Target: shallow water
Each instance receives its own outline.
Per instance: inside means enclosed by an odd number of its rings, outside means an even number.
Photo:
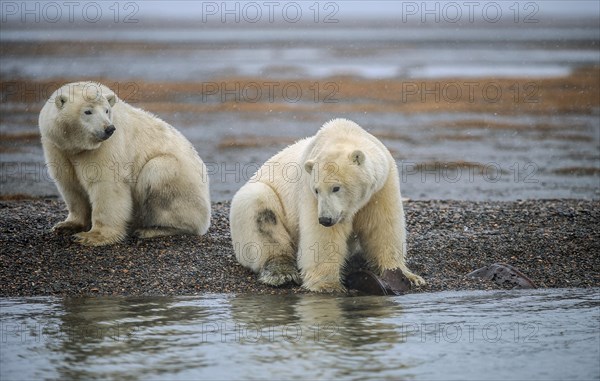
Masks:
[[[471,113],[450,113],[416,114],[353,112],[341,115],[355,121],[374,134],[381,134],[383,142],[397,159],[403,196],[416,200],[442,199],[480,201],[511,201],[521,199],[550,199],[563,198],[600,199],[599,175],[600,119],[597,115],[535,115],[502,116]],[[231,200],[236,191],[253,176],[254,172],[276,152],[285,147],[286,143],[253,146],[251,141],[279,137],[290,142],[314,134],[322,122],[330,120],[333,114],[324,112],[314,112],[309,119],[296,118],[295,114],[275,112],[266,116],[249,113],[215,112],[198,120],[195,116],[182,113],[164,114],[165,119],[177,126],[194,145],[207,165],[210,179],[211,201]],[[24,194],[38,197],[59,196],[56,186],[47,173],[41,144],[35,140],[35,145],[15,143],[15,150],[3,153],[0,157],[0,194]],[[243,143],[248,135],[250,143],[248,147],[226,147],[223,143],[228,137]],[[482,128],[468,123],[482,121],[505,125],[506,128]],[[449,123],[457,123],[456,127],[443,126]]]
[[[134,42],[147,45],[147,50],[107,51],[100,55],[95,51],[88,55],[83,54],[75,60],[53,53],[41,60],[39,55],[4,58],[0,75],[41,79],[68,78],[77,74],[83,78],[97,76],[125,80],[138,79],[172,81],[209,81],[230,75],[270,78],[325,78],[337,75],[350,75],[369,79],[402,78],[468,78],[488,76],[518,78],[562,77],[578,67],[597,64],[600,56],[593,42],[598,39],[597,31],[588,26],[569,29],[560,28],[512,29],[507,27],[450,29],[388,28],[373,26],[357,31],[353,28],[336,28],[289,29],[257,28],[240,30],[198,28],[157,27],[126,30],[117,28],[72,30],[53,27],[48,29],[10,30],[3,31],[1,42],[34,42],[58,41],[99,43],[116,42]],[[145,65],[137,64],[141,59]]]
[[[19,379],[240,379],[375,379],[598,379],[600,375],[600,288],[590,289],[555,289],[520,291],[452,292],[407,295],[396,297],[340,297],[313,295],[264,296],[242,295],[208,295],[192,297],[18,298],[1,298],[0,378],[4,380]]]

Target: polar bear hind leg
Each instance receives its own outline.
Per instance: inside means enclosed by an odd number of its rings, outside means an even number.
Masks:
[[[137,194],[138,210],[134,235],[140,238],[149,238],[181,234],[204,234],[208,230],[210,206],[204,197],[200,195],[201,190],[195,180],[200,175],[187,173],[183,173],[185,166],[180,164],[176,157],[168,155],[162,155],[149,160],[141,170],[137,178],[135,190]]]
[[[236,194],[232,201],[230,217],[231,232],[234,249],[239,263],[259,274],[259,279],[262,283],[277,286],[290,282],[301,284],[300,276],[297,268],[295,256],[295,249],[288,231],[284,225],[284,211],[278,196],[269,185],[259,182],[245,184]]]

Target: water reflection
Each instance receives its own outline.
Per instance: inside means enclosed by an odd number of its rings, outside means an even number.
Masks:
[[[417,294],[398,297],[335,297],[319,295],[208,295],[197,297],[91,298],[14,298],[1,300],[1,326],[0,375],[3,380],[30,378],[90,379],[102,378],[121,379],[264,379],[319,378],[334,379],[397,378],[459,379],[520,378],[597,378],[600,374],[598,362],[600,338],[598,333],[600,297],[599,289],[550,290]]]

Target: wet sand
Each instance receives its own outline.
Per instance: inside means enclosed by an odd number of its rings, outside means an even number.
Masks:
[[[344,113],[360,110],[367,112],[414,114],[426,112],[477,113],[512,115],[516,113],[540,115],[550,112],[557,113],[594,114],[600,102],[600,66],[588,66],[579,68],[569,75],[555,78],[495,77],[448,78],[397,78],[371,79],[349,76],[304,79],[237,76],[215,77],[208,81],[192,81],[184,82],[139,80],[121,81],[106,77],[94,77],[84,79],[102,83],[112,88],[122,100],[155,113],[191,112],[200,115],[209,112],[225,111],[234,112],[317,112],[321,111]],[[38,113],[49,95],[63,84],[78,80],[74,78],[57,77],[49,80],[12,78],[0,81],[5,103],[11,103],[12,112]],[[514,128],[488,122],[490,128]],[[531,128],[537,126],[525,125],[520,128]],[[12,120],[8,115],[1,120]],[[12,50],[5,48],[10,55]]]
[[[70,236],[60,236],[49,231],[52,226],[66,217],[65,205],[57,199],[0,201],[0,297],[48,295],[66,296],[85,295],[192,295],[204,293],[231,293],[282,294],[307,292],[298,286],[270,287],[259,283],[255,274],[237,264],[231,245],[228,223],[229,203],[213,203],[212,224],[208,234],[202,237],[180,236],[146,240],[129,239],[121,244],[96,248],[84,247],[74,242]],[[425,278],[428,284],[410,292],[427,292],[449,290],[501,289],[494,282],[467,278],[469,272],[493,263],[510,264],[525,274],[540,287],[600,287],[600,228],[600,202],[577,200],[538,200],[509,202],[425,201],[409,201],[405,203],[407,219],[409,253],[408,264],[411,269]]]

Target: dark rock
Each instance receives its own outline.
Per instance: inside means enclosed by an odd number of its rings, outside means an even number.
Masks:
[[[375,295],[400,295],[405,293],[410,290],[411,286],[410,282],[399,269],[389,270],[385,270],[380,278],[379,276],[369,270],[362,269],[351,273],[346,277],[345,282],[346,287],[351,290],[355,290],[362,294]]]
[[[371,271],[363,269],[349,274],[345,280],[346,287],[350,290],[355,290],[362,294],[373,295],[389,295],[388,286],[376,275]]]
[[[467,274],[468,277],[476,277],[493,281],[501,285],[512,285],[516,288],[521,288],[526,289],[538,287],[525,275],[512,266],[506,264],[496,263],[491,265],[484,267]]]
[[[381,277],[382,281],[387,285],[387,290],[391,293],[397,295],[403,294],[411,290],[411,284],[407,277],[404,275],[400,269],[395,269],[393,270],[385,270]]]

